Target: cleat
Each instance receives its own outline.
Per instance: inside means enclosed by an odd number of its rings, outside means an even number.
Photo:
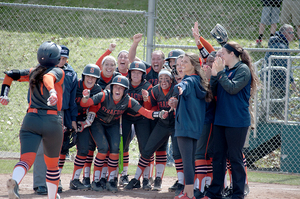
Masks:
[[[11,179],[10,178],[7,182],[8,196],[9,199],[19,199],[20,197],[18,192],[19,188],[18,184],[15,180]]]
[[[183,193],[184,187],[184,185],[179,183],[177,185],[177,189],[175,191],[175,196],[179,196],[182,191]]]
[[[162,181],[161,177],[156,177],[154,181],[154,186],[152,190],[155,191],[161,191],[162,189]]]
[[[107,189],[106,185],[107,181],[106,178],[101,178],[100,181],[101,187],[102,185],[103,190],[106,190]]]
[[[58,191],[56,192],[61,193],[62,193],[62,189],[63,189],[61,182],[61,179],[59,180]]]
[[[84,177],[82,181],[82,184],[89,189],[91,188],[90,177]]]
[[[223,193],[221,193],[223,198],[231,197],[233,193],[233,191],[232,187],[227,187],[221,192]]]
[[[143,187],[142,188],[147,191],[151,190],[152,189],[149,179],[145,178],[144,178],[142,183],[143,185]]]
[[[250,191],[249,186],[248,184],[245,184],[244,189],[244,196],[247,196],[248,195]]]
[[[140,181],[134,178],[123,188],[130,190],[132,190],[134,188],[140,188],[141,187],[140,182]]]
[[[172,186],[168,188],[168,191],[171,192],[175,192],[177,188],[178,184],[178,179]]]
[[[57,199],[61,199],[60,195],[57,193],[56,198]]]
[[[195,189],[194,191],[194,195],[196,199],[200,199],[204,197],[204,193],[202,193],[199,189]]]
[[[91,185],[91,189],[94,191],[103,191],[104,189],[100,182],[101,181],[93,181]]]
[[[37,186],[39,187],[35,187],[34,190],[36,194],[41,195],[47,195],[48,194],[47,187],[45,186]]]
[[[77,190],[88,190],[88,188],[83,185],[79,180],[80,179],[73,179],[75,180],[71,180],[70,183],[70,189]]]
[[[113,179],[111,180],[110,181],[106,183],[106,186],[107,190],[112,192],[113,193],[119,192],[118,191],[117,185],[114,179]]]
[[[129,175],[124,175],[126,176],[120,176],[119,183],[120,186],[125,186],[129,183],[128,176]]]

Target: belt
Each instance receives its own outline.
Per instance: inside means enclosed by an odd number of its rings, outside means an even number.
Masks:
[[[37,109],[35,108],[28,108],[27,111],[27,113],[32,113],[47,114],[54,115],[58,115],[58,111],[54,110]]]

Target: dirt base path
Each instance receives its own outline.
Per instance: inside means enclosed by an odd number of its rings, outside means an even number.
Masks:
[[[177,179],[173,177],[165,177],[163,180],[163,190],[158,192],[154,191],[145,191],[141,189],[132,191],[124,190],[121,186],[118,193],[113,193],[106,191],[102,192],[88,191],[77,191],[69,189],[69,182],[72,174],[63,174],[61,178],[62,179],[63,191],[60,195],[62,199],[66,198],[67,199],[82,199],[86,198],[90,199],[94,198],[111,199],[129,199],[136,198],[134,199],[153,198],[170,199],[174,198],[174,193],[169,193],[168,189]],[[250,189],[250,193],[245,199],[300,199],[300,186],[294,186],[274,184],[269,184],[255,183],[249,182]],[[34,192],[32,188],[33,184],[33,178],[31,173],[28,173],[24,178],[20,185],[19,193],[21,198],[25,198],[44,199],[48,196],[42,196],[34,194]],[[0,185],[0,198],[6,198],[8,197],[7,193],[6,182],[11,176],[10,174],[0,174],[2,181]],[[133,176],[129,176],[130,180]]]

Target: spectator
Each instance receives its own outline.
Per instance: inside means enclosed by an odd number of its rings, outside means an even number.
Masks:
[[[263,4],[263,8],[261,17],[261,21],[259,27],[259,35],[257,41],[256,39],[256,44],[257,46],[261,45],[262,40],[264,31],[265,29],[265,25],[271,25],[270,33],[270,37],[274,36],[277,26],[277,24],[279,21],[280,8],[282,1],[283,0],[261,0]]]
[[[275,36],[271,37],[268,43],[268,48],[272,48],[289,49],[289,42],[293,41],[294,35],[294,31],[293,26],[292,26],[288,24],[284,24],[284,25],[280,27],[279,32],[276,32]],[[285,95],[285,86],[286,76],[284,71],[280,70],[272,70],[271,88],[270,95],[271,99],[276,99],[283,98]],[[279,119],[283,119],[284,116],[283,116],[282,112],[284,108],[284,102],[272,102],[270,109],[270,113],[271,117],[272,115],[278,118]],[[282,56],[290,56],[290,52],[267,52],[265,56],[266,67],[267,65],[268,67],[268,60],[271,55]],[[287,60],[283,59],[273,59],[271,65],[274,66],[282,66],[287,67]],[[292,86],[293,89],[297,89],[295,84],[291,72],[291,77],[290,79]]]
[[[290,23],[291,19],[292,21],[292,23],[296,26],[298,39],[299,39],[299,49],[300,47],[300,16],[299,12],[300,2],[299,0],[284,0],[282,6],[282,8],[280,20],[282,24]]]

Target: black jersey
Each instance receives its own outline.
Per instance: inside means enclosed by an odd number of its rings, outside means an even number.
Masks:
[[[151,92],[151,93],[150,97],[152,106],[157,106],[159,111],[164,110],[168,111],[170,110],[170,106],[168,105],[168,101],[171,97],[175,97],[178,98],[178,93],[177,95],[174,91],[174,84],[172,84],[167,95],[165,95],[160,85],[159,84],[155,86],[154,86]],[[158,123],[159,122],[162,123],[165,125],[170,126],[174,126],[175,124],[175,116],[174,111],[171,111],[166,119],[159,119]]]
[[[83,81],[79,79],[76,92],[76,103],[78,108],[78,112],[77,121],[84,121],[86,118],[86,112],[89,107],[84,107],[80,106],[80,102],[82,98],[82,91],[85,89],[83,85]],[[90,89],[90,96],[92,96],[102,91],[102,88],[97,84],[96,83],[92,89]]]
[[[142,105],[144,104],[143,98],[142,95],[142,89],[146,90],[149,92],[151,92],[152,86],[153,85],[146,80],[143,80],[138,86],[134,88],[130,83],[130,86],[128,91],[128,95],[136,100]],[[141,114],[137,113],[131,109],[127,109],[124,115],[125,118],[132,121],[135,121],[142,118],[143,117]]]
[[[154,86],[158,84],[158,73],[153,70],[152,67],[152,66],[145,62],[142,62],[145,64],[147,73],[146,78],[146,80],[152,84]]]
[[[101,75],[103,74],[101,72],[100,78],[98,84],[102,87],[100,88],[105,89],[107,85],[109,85],[112,81],[115,76],[120,75],[122,74],[118,72],[114,72],[112,76],[110,81],[109,82],[105,82],[102,77]]]
[[[90,98],[93,100],[94,104],[91,108],[90,110],[93,111],[97,110],[96,117],[95,119],[99,119],[104,125],[109,126],[107,125],[112,125],[118,122],[121,115],[129,108],[136,112],[138,112],[142,106],[136,100],[132,98],[127,94],[124,95],[120,101],[116,104],[115,103],[113,99],[112,94],[110,90],[105,90],[102,92],[97,94]]]

